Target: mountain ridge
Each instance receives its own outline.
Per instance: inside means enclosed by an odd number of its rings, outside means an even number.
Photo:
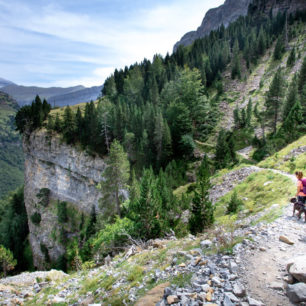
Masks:
[[[61,87],[48,87],[28,86],[18,85],[11,82],[3,79],[6,85],[0,88],[2,91],[8,94],[17,101],[20,106],[24,105],[29,104],[34,100],[36,95],[38,95],[43,99],[50,100],[52,103],[52,105],[59,106],[73,105],[82,102],[87,102],[96,99],[100,94],[102,86],[94,86],[88,88],[82,85],[79,85],[65,88]],[[1,85],[1,79],[0,77],[0,87]]]

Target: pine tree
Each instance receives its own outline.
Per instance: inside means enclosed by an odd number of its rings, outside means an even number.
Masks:
[[[62,128],[62,123],[61,121],[58,113],[56,113],[55,121],[54,126],[54,130],[57,132],[61,132]]]
[[[272,118],[272,124],[274,132],[274,134],[276,134],[277,124],[279,117],[280,109],[281,111],[283,101],[284,83],[283,75],[281,69],[278,69],[278,70],[275,74],[267,94],[265,105],[266,105],[266,111],[268,115]]]
[[[208,160],[207,156],[205,155],[199,168],[197,175],[196,187],[194,192],[194,196],[192,202],[191,216],[189,222],[189,227],[192,234],[195,234],[203,232],[203,230],[213,224],[214,220],[214,208],[212,203],[209,198],[209,191],[211,187],[210,180],[210,172]]]
[[[288,136],[288,141],[292,141],[298,138],[300,134],[300,130],[304,130],[305,133],[305,128],[306,126],[304,122],[303,124],[303,116],[301,104],[297,101],[290,111],[283,125],[283,128],[285,132]]]
[[[236,191],[235,190],[231,197],[230,202],[228,204],[227,208],[227,212],[228,214],[233,213],[237,213],[239,207],[243,205],[243,203],[241,199],[239,199]]]
[[[284,39],[283,35],[281,35],[278,39],[275,46],[274,52],[273,54],[274,60],[279,60],[281,59],[283,54],[285,50]]]
[[[236,39],[234,44],[233,51],[232,69],[231,75],[232,79],[235,79],[237,77],[239,80],[241,77],[241,67],[239,53],[239,47],[238,40]]]
[[[240,128],[241,124],[240,116],[239,111],[238,105],[236,105],[236,107],[233,112],[233,113],[235,128],[238,129]]]
[[[252,115],[253,111],[253,107],[251,98],[250,98],[247,106],[246,117],[246,126],[249,127],[251,126]]]
[[[285,103],[283,111],[283,116],[282,114],[283,122],[284,122],[289,114],[293,106],[294,106],[298,99],[297,82],[297,78],[295,74],[290,84],[289,89]]]
[[[228,164],[230,160],[229,151],[228,145],[226,141],[226,134],[224,130],[222,129],[219,133],[217,141],[215,159],[215,165],[216,169],[220,169],[224,168]]]
[[[302,91],[306,83],[306,57],[304,57],[303,61],[302,66],[299,73],[298,86],[299,93],[301,94]]]
[[[295,65],[296,57],[296,52],[295,47],[293,47],[289,55],[287,62],[287,67],[293,67],[294,63]]]
[[[73,143],[75,139],[75,135],[76,127],[75,117],[71,110],[70,106],[67,106],[65,109],[64,113],[63,128],[63,134],[64,138],[67,142],[69,145],[69,143]]]
[[[261,127],[262,131],[262,139],[264,143],[265,141],[265,135],[266,119],[266,112],[264,111],[259,111],[258,104],[257,102],[254,109],[254,115],[257,120],[259,123]]]
[[[116,211],[117,215],[121,216],[121,206],[120,191],[126,190],[129,177],[129,163],[127,158],[127,154],[124,152],[123,148],[120,143],[115,139],[111,145],[109,156],[107,161],[107,165],[105,170],[102,174],[104,179],[101,183],[104,195],[103,200],[103,204],[111,206],[114,200],[116,206]]]

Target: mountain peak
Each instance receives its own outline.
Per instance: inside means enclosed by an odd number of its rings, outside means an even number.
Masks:
[[[10,81],[0,77],[0,88],[6,86],[10,85],[14,85],[14,83]]]

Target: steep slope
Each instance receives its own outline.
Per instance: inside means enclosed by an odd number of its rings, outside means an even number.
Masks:
[[[197,39],[202,38],[207,35],[213,30],[219,28],[222,24],[226,27],[232,22],[236,20],[239,16],[243,16],[247,15],[249,6],[251,3],[250,10],[253,14],[263,14],[268,15],[271,11],[274,16],[279,12],[283,12],[287,11],[289,14],[306,8],[306,4],[304,0],[282,0],[278,1],[270,0],[226,0],[224,4],[217,8],[212,9],[207,12],[200,26],[197,30],[186,33],[174,46],[174,53],[180,45],[187,46],[192,44]]]
[[[86,153],[62,142],[59,136],[55,134],[51,135],[44,130],[40,130],[32,133],[29,139],[24,139],[23,146],[25,157],[25,178],[24,195],[25,203],[29,220],[30,241],[33,252],[34,265],[40,269],[48,268],[50,263],[55,263],[58,258],[65,252],[64,244],[68,237],[73,237],[81,230],[82,214],[88,216],[94,207],[97,212],[103,211],[99,206],[99,200],[102,196],[100,192],[97,188],[97,184],[101,181],[101,175],[105,167],[104,161],[98,157],[94,158]],[[68,218],[61,221],[59,217],[59,206],[63,205],[66,207]],[[37,217],[35,222],[34,215]],[[59,204],[63,202],[67,204]]]
[[[19,107],[16,101],[6,94],[7,93],[0,92],[0,164],[0,169],[1,173],[0,180],[0,197],[4,196],[7,192],[15,189],[19,186],[23,184],[23,155],[21,142],[21,138],[15,130],[14,122],[14,118],[17,111]]]
[[[207,12],[200,26],[196,31],[192,31],[185,34],[181,39],[181,40],[176,43],[174,47],[174,52],[176,51],[179,45],[187,46],[193,43],[194,40],[201,38],[209,34],[209,32],[218,28],[223,24],[226,27],[232,22],[236,20],[239,16],[243,16],[247,15],[248,7],[252,0],[226,0],[225,3],[217,8],[212,9]]]
[[[282,278],[289,277],[286,272],[286,263],[298,252],[305,252],[305,244],[302,240],[306,224],[291,216],[291,206],[287,204],[287,198],[294,190],[294,177],[289,175],[258,168],[258,172],[247,175],[236,185],[228,186],[228,181],[224,180],[225,176],[237,177],[237,170],[231,171],[224,175],[216,177],[230,193],[224,196],[217,204],[217,223],[215,228],[197,237],[191,236],[181,239],[171,238],[151,241],[141,246],[134,246],[120,254],[104,265],[91,269],[87,269],[68,275],[56,271],[46,272],[25,273],[14,277],[5,278],[0,281],[2,294],[0,299],[3,304],[13,301],[25,302],[29,305],[42,305],[46,303],[79,304],[100,303],[107,305],[154,305],[160,301],[166,305],[166,301],[176,301],[188,306],[195,302],[231,305],[244,302],[250,305],[291,305],[283,288]],[[243,206],[237,215],[224,215],[224,209],[230,195],[235,189],[243,198]],[[280,234],[287,236],[295,243],[291,247],[279,241]],[[286,150],[298,149],[301,144],[305,144],[304,137]]]

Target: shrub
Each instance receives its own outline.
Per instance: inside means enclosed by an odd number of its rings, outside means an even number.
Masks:
[[[60,202],[58,201],[57,207],[57,211],[58,219],[59,223],[64,223],[68,221],[67,208],[67,203],[65,202]]]
[[[49,203],[50,191],[50,189],[46,188],[42,188],[36,196],[40,199],[40,202],[39,202],[42,206],[47,207]]]
[[[243,205],[243,201],[242,200],[238,198],[237,193],[235,190],[231,197],[229,204],[228,202],[227,212],[228,214],[232,213],[236,213],[241,206]]]
[[[4,276],[6,276],[8,271],[13,270],[17,263],[17,262],[14,258],[12,253],[8,248],[7,250],[4,246],[0,245],[0,261]]]
[[[129,235],[133,236],[134,228],[134,223],[130,219],[126,218],[121,219],[117,218],[114,224],[107,224],[104,229],[100,230],[92,241],[92,245],[95,251],[99,251],[102,255],[106,255],[112,251],[116,248],[121,247],[128,241]]]
[[[33,224],[38,225],[40,224],[41,220],[41,214],[37,212],[33,213],[31,216],[31,220]]]
[[[48,264],[50,261],[50,259],[48,249],[43,243],[40,243],[40,247],[41,251],[43,254],[45,258],[45,260]]]

